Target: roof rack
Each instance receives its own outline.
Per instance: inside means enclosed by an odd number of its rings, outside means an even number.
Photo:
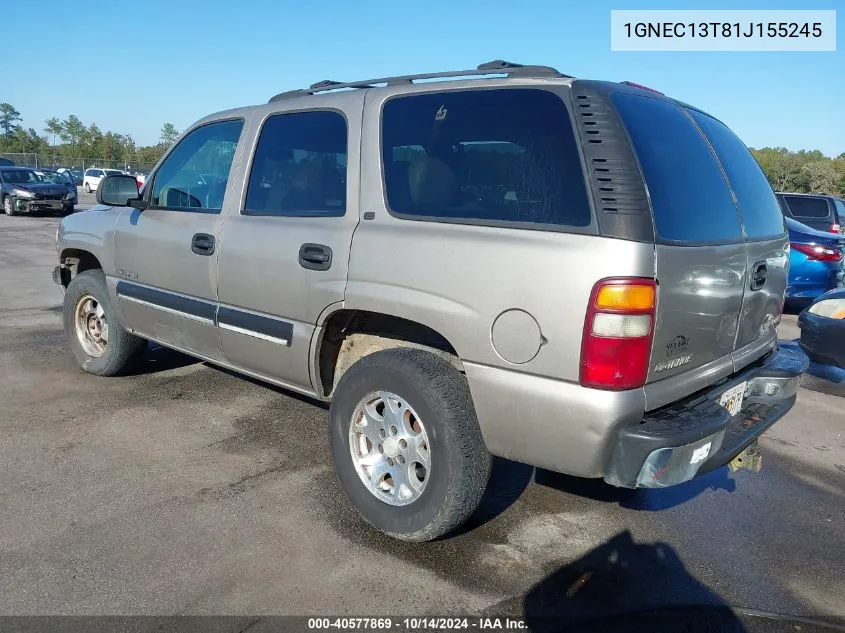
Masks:
[[[494,75],[504,74],[508,77],[537,77],[570,78],[571,76],[563,74],[554,68],[548,66],[526,65],[499,60],[481,64],[475,69],[386,77],[350,82],[340,82],[329,80],[325,80],[312,84],[307,88],[288,91],[277,94],[271,98],[270,102],[327,91],[351,88],[358,89],[372,88],[381,85],[407,85],[419,80]]]

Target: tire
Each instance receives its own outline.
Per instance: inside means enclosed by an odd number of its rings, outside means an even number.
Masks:
[[[14,202],[11,196],[5,196],[3,199],[3,209],[6,215],[13,216],[17,215],[17,212],[14,206]]]
[[[69,215],[74,213],[75,209],[74,205],[69,205],[71,206],[67,206],[63,207],[62,211],[62,215],[65,216]]]
[[[91,193],[91,189],[89,183],[84,181],[83,188],[86,193]]]
[[[107,291],[105,276],[102,270],[93,269],[81,272],[71,280],[65,293],[63,312],[63,320],[66,339],[70,351],[79,366],[86,372],[101,376],[114,376],[123,374],[130,370],[140,359],[146,346],[146,341],[127,332],[121,327]],[[90,298],[92,305],[101,308],[108,328],[98,328],[107,332],[107,340],[102,346],[101,354],[96,355],[93,348],[100,347],[96,341],[82,334],[87,328],[81,326],[77,329],[78,311],[86,312],[85,306]]]
[[[459,527],[479,506],[490,476],[492,458],[483,443],[466,377],[445,360],[430,352],[405,348],[375,352],[358,361],[340,379],[330,408],[329,430],[334,467],[351,504],[369,524],[397,539],[418,542],[436,539]],[[397,498],[394,484],[392,492],[376,489],[364,482],[366,471],[359,470],[354,455],[364,452],[359,443],[364,434],[352,431],[364,428],[353,424],[361,418],[359,414],[363,403],[372,401],[373,396],[386,402],[385,393],[397,396],[394,403],[402,417],[396,419],[400,428],[397,438],[407,437],[406,449],[399,448],[401,439],[389,445],[386,437],[361,459],[387,460],[389,454],[397,471],[391,470],[390,479],[381,480],[389,488],[394,480],[392,472],[407,478],[408,486],[400,487],[400,494]],[[413,451],[411,445],[426,435],[425,453],[431,467],[420,471],[419,467],[409,469],[414,458],[424,454],[421,450],[419,453],[405,453],[409,455],[400,465],[398,451]],[[419,434],[400,420],[417,419],[421,423]],[[416,476],[414,486],[424,486],[421,491],[412,490],[410,477]],[[388,434],[395,433],[395,427],[386,428]],[[401,489],[409,499],[401,500]],[[370,444],[368,439],[362,445],[365,450]],[[369,405],[378,414],[378,405]],[[373,421],[373,430],[382,423]],[[424,472],[423,485],[418,478]]]

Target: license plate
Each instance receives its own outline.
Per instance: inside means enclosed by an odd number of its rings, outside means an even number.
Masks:
[[[747,383],[745,381],[725,391],[720,397],[719,404],[727,410],[732,417],[741,411],[742,407],[742,404],[746,389]]]

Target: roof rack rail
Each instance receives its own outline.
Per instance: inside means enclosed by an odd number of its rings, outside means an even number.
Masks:
[[[508,77],[536,77],[571,78],[552,67],[536,65],[526,65],[499,60],[495,60],[487,63],[480,64],[476,69],[384,77],[351,82],[339,82],[331,80],[325,80],[311,84],[308,88],[291,90],[277,94],[269,100],[273,102],[299,96],[312,95],[316,93],[349,88],[354,89],[364,89],[384,85],[388,86],[395,85],[411,84],[415,81],[421,80],[494,75],[504,74]]]

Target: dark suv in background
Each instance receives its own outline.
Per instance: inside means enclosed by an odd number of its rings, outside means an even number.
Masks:
[[[842,233],[845,222],[845,201],[835,197],[821,194],[807,194],[778,192],[777,196],[785,216],[790,217],[812,228],[833,233]]]

